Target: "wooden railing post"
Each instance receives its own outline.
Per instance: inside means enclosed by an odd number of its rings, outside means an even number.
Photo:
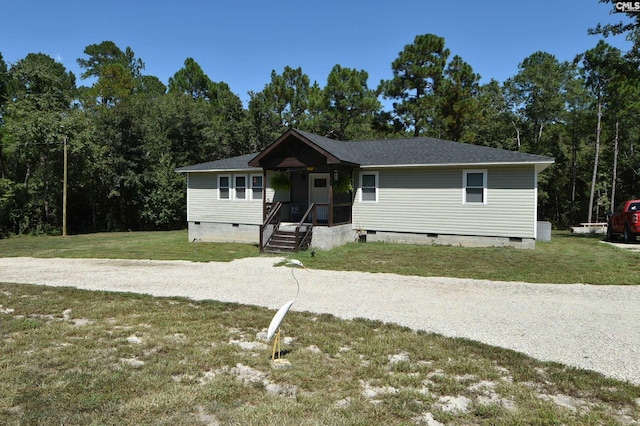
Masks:
[[[265,247],[269,243],[270,237],[265,240],[264,233],[269,225],[273,225],[274,229],[270,236],[271,237],[275,232],[278,228],[280,223],[280,211],[282,207],[282,202],[278,202],[273,205],[271,210],[268,214],[263,223],[260,227],[260,239],[259,237],[260,245],[260,252],[263,252]]]

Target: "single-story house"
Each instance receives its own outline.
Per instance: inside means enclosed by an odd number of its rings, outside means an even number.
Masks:
[[[388,140],[338,141],[292,128],[261,152],[183,167],[175,171],[187,174],[187,215],[189,240],[208,242],[242,242],[260,244],[261,249],[282,250],[312,247],[326,249],[351,241],[382,241],[473,246],[511,246],[534,249],[537,237],[537,175],[555,162],[549,157],[425,137]]]

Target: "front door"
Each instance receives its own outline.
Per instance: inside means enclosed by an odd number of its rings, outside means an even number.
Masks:
[[[316,207],[317,221],[328,221],[329,195],[329,173],[314,173],[309,175],[309,204],[313,203],[322,204]]]

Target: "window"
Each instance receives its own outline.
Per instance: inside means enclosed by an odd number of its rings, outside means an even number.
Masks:
[[[247,198],[247,192],[246,194],[247,184],[247,177],[243,175],[234,175],[235,200],[243,200]]]
[[[377,202],[378,178],[378,172],[374,173],[362,173],[360,176],[360,183],[361,189],[360,202]]]
[[[465,170],[463,173],[463,204],[487,204],[487,170]]]
[[[262,200],[263,196],[263,175],[251,175],[251,199],[256,200]]]
[[[327,186],[327,179],[319,178],[315,178],[314,181],[314,187],[317,188],[326,188]]]
[[[222,175],[218,177],[218,199],[230,199],[230,177],[225,175]]]

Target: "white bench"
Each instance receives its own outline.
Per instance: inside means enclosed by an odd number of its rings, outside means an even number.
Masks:
[[[592,234],[590,233],[599,234],[606,234],[607,222],[584,222],[579,224],[581,226],[571,227],[573,233],[584,234]]]

